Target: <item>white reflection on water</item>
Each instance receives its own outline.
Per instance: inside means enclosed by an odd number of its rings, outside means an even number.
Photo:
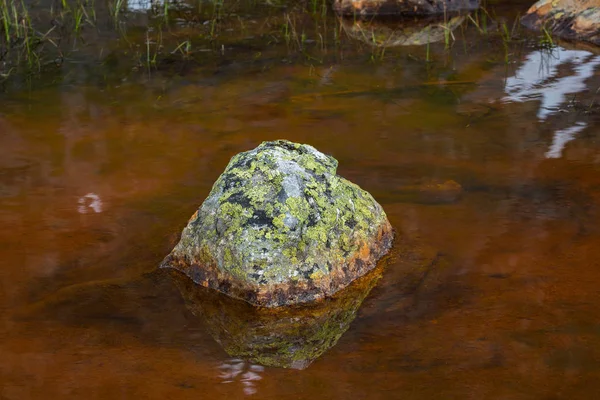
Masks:
[[[506,97],[502,100],[514,102],[523,102],[531,100],[540,100],[541,102],[537,116],[540,121],[544,121],[551,115],[561,110],[561,105],[565,105],[569,94],[575,94],[587,89],[586,80],[594,75],[594,71],[600,63],[600,57],[586,51],[557,48],[550,52],[546,50],[535,51],[528,55],[523,65],[516,71],[515,75],[507,79],[505,87]],[[576,122],[573,126],[558,130],[554,134],[553,143],[546,154],[547,158],[559,158],[566,144],[573,139],[575,134],[581,132],[587,125],[583,122]],[[565,76],[565,71],[569,71],[571,73]]]
[[[144,11],[149,10],[154,6],[159,6],[164,4],[164,0],[128,0],[127,5],[128,10],[131,11]]]
[[[588,125],[582,122],[577,122],[575,125],[565,129],[558,130],[555,132],[552,144],[546,155],[547,158],[560,158],[562,151],[565,146],[565,144],[574,139],[575,134],[580,132]]]
[[[78,212],[82,214],[86,214],[91,210],[96,213],[100,213],[103,209],[103,205],[102,201],[98,195],[94,193],[89,193],[79,198],[78,203]]]
[[[232,359],[223,363],[218,367],[220,371],[219,377],[222,379],[221,383],[233,383],[237,381],[241,382],[243,386],[243,391],[245,395],[254,395],[257,391],[255,382],[263,378],[258,374],[264,371],[264,367],[259,365],[249,363],[240,359]]]

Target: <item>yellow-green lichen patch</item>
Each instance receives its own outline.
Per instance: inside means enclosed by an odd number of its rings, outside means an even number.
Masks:
[[[220,279],[235,278],[240,286],[256,288],[293,283],[297,284],[323,279],[335,268],[343,268],[365,244],[374,242],[382,226],[388,224],[386,215],[371,195],[354,184],[336,175],[337,161],[309,146],[284,141],[264,142],[256,149],[234,156],[223,173],[215,183],[210,194],[183,232],[181,240],[172,253],[173,258],[187,260],[191,263],[206,263],[206,253],[219,272]],[[202,261],[199,255],[202,248]]]

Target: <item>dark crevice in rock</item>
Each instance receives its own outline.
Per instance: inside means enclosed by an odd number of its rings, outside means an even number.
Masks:
[[[257,273],[253,273],[249,275],[251,278],[258,282],[260,279],[260,275]]]
[[[234,204],[238,204],[243,207],[246,208],[250,208],[251,206],[251,202],[249,198],[242,192],[240,191],[241,192],[236,192],[229,196],[225,201],[225,202]]]
[[[288,197],[287,194],[284,189],[282,189],[278,192],[277,196],[277,200],[281,203],[285,203]]]
[[[223,280],[219,281],[219,286],[221,289],[221,291],[225,293],[229,293],[231,289],[231,283],[228,281]]]
[[[316,226],[318,222],[318,218],[317,214],[310,214],[307,221],[306,226],[308,228],[310,228]]]
[[[252,217],[248,220],[248,224],[255,227],[262,226],[272,226],[273,224],[273,218],[269,217],[265,211],[260,209],[255,209]]]
[[[353,228],[357,225],[357,221],[353,218],[355,217],[351,217],[351,218],[345,221],[345,225],[351,229],[355,229]]]
[[[239,158],[233,163],[228,167],[231,169],[237,168],[240,169],[246,169],[250,167],[252,162],[252,160],[247,158]]]
[[[229,190],[237,188],[243,185],[243,180],[234,174],[227,174],[225,177],[224,181],[225,183],[224,187],[225,191],[229,191]]]

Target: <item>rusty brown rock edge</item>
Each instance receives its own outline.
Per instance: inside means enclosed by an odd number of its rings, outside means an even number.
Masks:
[[[386,255],[392,247],[394,240],[395,233],[389,221],[385,219],[378,229],[376,236],[372,237],[372,242],[363,243],[356,252],[348,256],[344,262],[337,265],[332,266],[331,273],[320,278],[305,280],[298,282],[292,281],[278,284],[256,285],[239,281],[219,269],[216,260],[208,263],[190,262],[169,254],[160,265],[160,268],[172,268],[185,274],[195,283],[218,291],[256,306],[272,308],[316,301],[332,295],[346,287],[354,281],[375,268],[378,261]]]
[[[345,16],[402,16],[411,17],[416,16],[421,17],[431,15],[442,15],[448,13],[463,11],[475,10],[479,8],[480,4],[480,0],[377,0],[334,0],[333,7],[334,11],[340,15]]]

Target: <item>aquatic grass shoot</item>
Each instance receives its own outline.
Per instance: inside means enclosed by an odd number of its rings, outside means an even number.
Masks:
[[[0,60],[5,59],[11,52],[16,51],[17,61],[24,57],[29,67],[39,67],[39,58],[36,49],[41,42],[40,37],[44,36],[33,29],[30,16],[26,6],[22,0],[21,2],[6,0],[0,0],[0,23],[2,26],[2,40],[0,40]]]
[[[456,39],[448,23],[447,22],[439,26],[444,30],[444,39],[445,49],[447,50],[451,47],[451,43],[452,43],[457,40]]]
[[[126,0],[115,0],[109,2],[109,10],[110,14],[113,19],[115,25],[117,25],[119,21],[122,11],[126,2]]]
[[[543,26],[541,32],[542,30],[542,35],[539,41],[540,46],[544,48],[554,48],[555,46],[554,40],[553,40],[552,36],[548,30],[546,26]]]
[[[31,25],[31,21],[26,7],[23,2],[17,3],[16,1],[4,0],[0,0],[0,22],[1,20],[5,41],[9,46],[16,41],[22,39],[27,35]]]
[[[470,14],[469,13],[468,18],[472,24],[476,27],[480,34],[488,34],[489,30],[488,29],[488,19],[492,21],[494,20],[489,14],[489,13],[485,7],[483,7]]]
[[[171,50],[171,54],[175,54],[177,53],[181,54],[184,59],[189,59],[192,53],[192,45],[191,40],[186,40],[180,43],[179,43],[177,47],[172,51]]]

